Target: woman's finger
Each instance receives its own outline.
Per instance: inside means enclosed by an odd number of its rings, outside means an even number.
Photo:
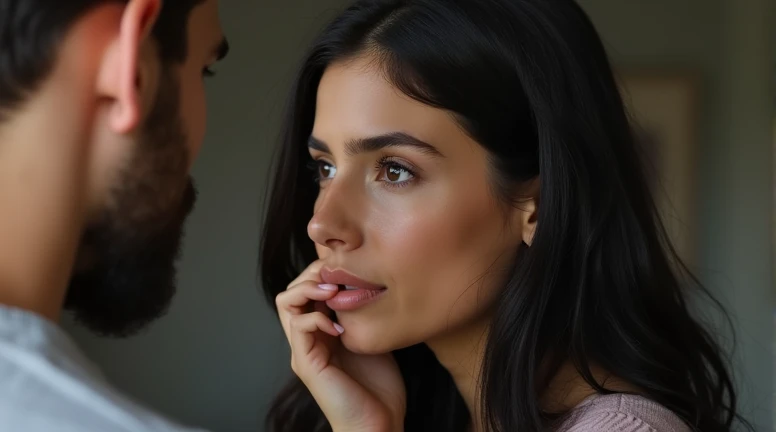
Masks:
[[[316,281],[321,284],[320,275],[320,271],[323,267],[323,260],[317,260],[312,263],[295,279],[287,286],[287,290],[303,281],[309,280]]]
[[[289,322],[289,341],[291,346],[294,369],[301,378],[308,373],[316,374],[322,370],[328,365],[330,353],[327,347],[319,340],[320,336],[319,331],[334,337],[339,336],[345,330],[319,311],[305,314],[292,316]]]
[[[339,289],[338,285],[323,284],[313,281],[306,281],[291,287],[285,291],[280,293],[276,298],[276,305],[279,310],[286,310],[292,313],[296,313],[296,309],[304,307],[311,301],[325,301],[330,299],[336,295]]]
[[[289,328],[288,324],[291,317],[309,312],[306,308],[311,302],[316,303],[321,303],[332,298],[337,295],[338,289],[336,285],[319,284],[313,281],[305,281],[279,294],[276,298],[276,304],[278,311],[280,320],[288,339],[289,335]]]

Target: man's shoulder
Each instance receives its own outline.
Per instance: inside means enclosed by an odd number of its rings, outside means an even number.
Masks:
[[[9,310],[0,306],[0,431],[48,432],[52,431],[111,432],[192,432],[158,415],[127,397],[111,386],[61,329],[36,317],[17,310]]]
[[[0,430],[7,431],[46,432],[155,432],[205,432],[186,428],[167,421],[151,413],[142,413],[135,411],[129,411],[117,416],[116,412],[109,414],[99,411],[93,407],[80,407],[72,412],[66,410],[73,405],[64,400],[58,401],[54,400],[41,404],[19,404],[19,399],[7,399],[0,400]],[[121,410],[121,407],[114,407],[115,410]]]

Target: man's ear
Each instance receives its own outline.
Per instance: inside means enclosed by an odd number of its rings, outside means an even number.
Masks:
[[[525,183],[521,188],[521,196],[517,204],[513,210],[513,217],[518,220],[513,220],[514,226],[520,227],[519,234],[523,243],[530,247],[532,245],[537,226],[539,206],[540,185],[538,175],[537,177]]]
[[[121,18],[119,32],[115,40],[107,48],[98,78],[98,91],[101,97],[109,99],[112,105],[109,117],[110,126],[116,133],[123,134],[129,133],[139,124],[143,109],[140,97],[141,89],[150,78],[152,70],[143,60],[143,46],[149,41],[161,7],[161,0],[129,0],[124,8]]]

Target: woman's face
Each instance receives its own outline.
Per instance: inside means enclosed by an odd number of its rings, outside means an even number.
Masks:
[[[329,304],[345,331],[341,340],[350,351],[365,353],[383,353],[422,342],[442,341],[488,318],[506,274],[522,241],[530,241],[533,228],[533,201],[527,201],[525,207],[505,209],[492,193],[486,152],[461,129],[450,113],[413,101],[389,84],[368,58],[330,65],[320,82],[314,126],[309,145],[316,177],[320,179],[320,189],[308,231],[326,268],[320,273],[325,282],[361,288],[342,292]]]

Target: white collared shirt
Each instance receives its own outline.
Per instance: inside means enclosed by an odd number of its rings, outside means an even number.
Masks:
[[[0,305],[0,431],[7,432],[198,432],[192,429],[186,429],[154,413],[120,393],[110,385],[94,364],[90,362],[66,333],[55,324],[33,313]]]

